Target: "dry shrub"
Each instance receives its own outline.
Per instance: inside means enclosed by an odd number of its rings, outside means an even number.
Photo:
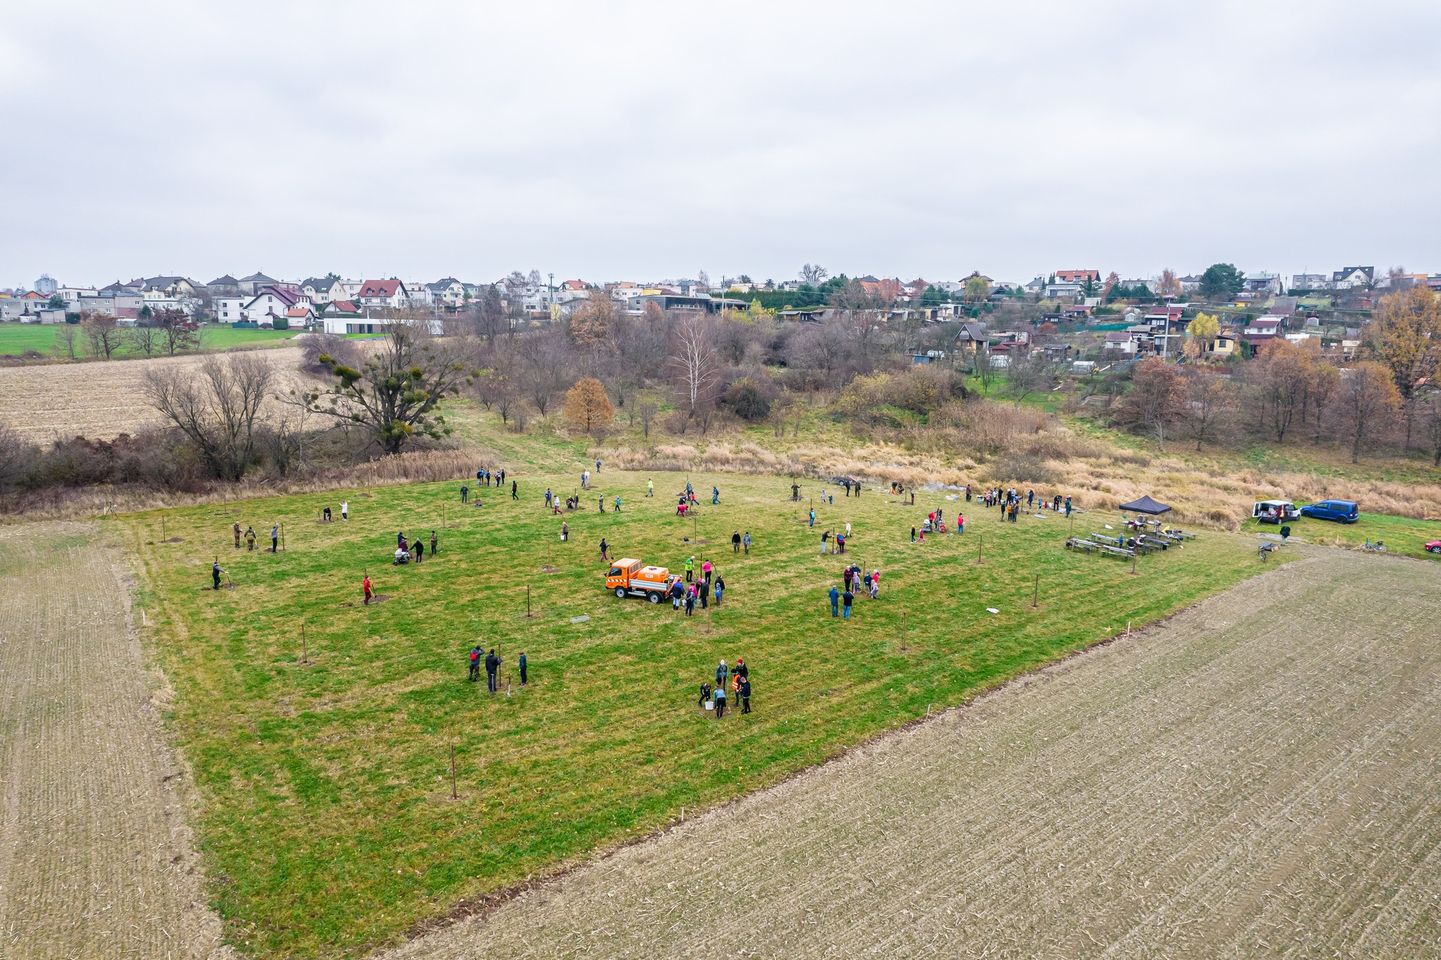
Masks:
[[[1012,452],[999,459],[989,470],[990,477],[1000,484],[1017,483],[1025,484],[1054,483],[1058,478],[1058,472],[1038,456],[1029,452]]]

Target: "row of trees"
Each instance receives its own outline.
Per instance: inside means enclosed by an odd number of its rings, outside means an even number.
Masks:
[[[109,360],[122,351],[146,357],[176,354],[198,350],[202,344],[199,329],[186,314],[179,310],[163,309],[141,318],[134,327],[121,327],[116,317],[104,313],[87,311],[79,315],[77,322],[60,325],[56,329],[53,352],[61,358],[73,360],[86,356]]]

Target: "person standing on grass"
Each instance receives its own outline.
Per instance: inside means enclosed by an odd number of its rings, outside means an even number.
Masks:
[[[713,486],[712,495],[712,505],[718,505],[719,501],[719,491],[717,486]]]
[[[272,542],[272,547],[271,551],[273,554],[278,552],[279,532],[278,525],[274,524],[273,523],[270,535]]]
[[[438,551],[438,538],[435,530],[433,529],[430,536],[430,552],[433,560]]]
[[[469,665],[468,682],[478,682],[481,659],[481,647],[477,645],[470,650],[468,657]]]
[[[739,553],[741,540],[740,532],[737,530],[733,532],[731,540],[733,549],[733,554]]]
[[[341,513],[342,521],[348,521],[348,500],[343,500],[341,506]]]
[[[673,610],[679,611],[681,606],[683,596],[685,592],[685,588],[680,578],[676,577],[671,581],[670,591],[672,599]]]
[[[708,580],[710,579],[713,569],[712,563],[708,560],[705,560],[702,565],[702,570],[704,577]]]
[[[956,530],[957,534],[964,534],[965,520],[963,513],[958,512],[956,522]]]
[[[568,527],[568,522],[563,521],[560,534],[560,540],[563,542],[568,542],[568,536],[569,532]]]
[[[424,542],[421,538],[417,537],[414,542],[414,557],[417,565],[423,562],[425,551],[425,547]]]
[[[247,545],[247,552],[253,552],[256,540],[256,535],[252,526],[247,526],[244,537]]]
[[[608,544],[604,536],[600,541],[599,548],[600,556],[603,562],[609,562],[608,553]]]
[[[879,591],[879,585],[881,577],[881,572],[877,569],[872,571],[871,588],[871,599],[878,599]]]
[[[700,603],[702,609],[707,609],[710,589],[710,584],[706,576],[703,575],[697,585]]]
[[[373,597],[372,583],[367,572],[363,577],[362,589],[363,587],[364,604],[368,606]]]
[[[517,483],[514,479],[511,482],[511,494],[512,500],[518,500]]]
[[[622,502],[621,496],[617,495],[614,498],[614,512],[617,513],[621,512]]]
[[[333,519],[331,507],[327,504],[323,509],[323,522],[327,523],[331,523]]]
[[[917,538],[917,534],[916,527],[912,525],[910,536],[911,542],[915,543]]]
[[[714,693],[715,715],[718,720],[722,718],[725,710],[726,700],[726,692],[723,682],[718,682],[714,689]]]
[[[717,689],[723,689],[728,681],[730,672],[725,660],[721,658],[715,671],[715,679]]]
[[[488,689],[491,694],[495,694],[498,689],[498,670],[501,660],[493,648],[489,652],[486,658],[485,663],[487,675]]]
[[[743,549],[745,554],[748,555],[752,542],[751,536],[747,530],[744,534],[742,540]]]
[[[605,513],[604,506],[605,499],[603,495],[598,497],[598,509],[600,513]]]
[[[692,584],[685,592],[685,615],[689,617],[693,615],[696,598],[695,586]]]
[[[851,609],[855,598],[849,587],[842,595],[843,608],[842,619],[849,619],[851,613]]]
[[[463,484],[460,489],[460,501],[464,506],[468,501],[469,487]]]
[[[822,533],[820,540],[820,554],[825,556],[828,552],[828,543],[831,531],[827,530]]]
[[[751,684],[748,675],[744,674],[740,677],[739,692],[739,696],[742,714],[749,714],[751,711],[750,701],[751,697]]]
[[[233,524],[234,544],[235,549],[239,549],[241,545],[242,530],[238,520]]]
[[[694,567],[695,559],[693,555],[688,557],[684,564],[685,574],[685,581],[689,583],[693,582],[694,576]]]
[[[839,606],[840,592],[833,583],[828,594],[830,605],[832,618],[836,618],[839,613]]]
[[[809,526],[814,529],[816,515],[813,507],[809,511]]]
[[[1072,500],[1071,496],[1066,496],[1064,502],[1065,516],[1069,518],[1072,511]]]
[[[648,498],[654,496],[654,487],[653,480],[649,479],[647,481],[647,490],[646,495]]]
[[[522,650],[519,655],[518,662],[518,666],[521,686],[526,686],[528,682],[528,663],[526,653]]]
[[[717,575],[714,587],[714,596],[717,607],[721,607],[725,586],[725,582],[722,576]]]
[[[221,588],[221,578],[222,570],[219,565],[218,558],[214,561],[212,568],[213,589],[217,591]]]

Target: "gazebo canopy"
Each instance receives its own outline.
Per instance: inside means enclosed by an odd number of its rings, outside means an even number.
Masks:
[[[1120,511],[1136,512],[1151,515],[1158,515],[1170,511],[1171,506],[1158,502],[1148,495],[1131,502],[1120,505]]]

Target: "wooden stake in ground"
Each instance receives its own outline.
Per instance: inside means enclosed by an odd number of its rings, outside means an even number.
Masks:
[[[285,550],[285,537],[284,526],[282,522],[280,525],[280,547],[282,551]]]
[[[530,585],[527,585],[526,601],[527,609],[526,618],[532,618],[531,599],[531,589]]]
[[[983,535],[979,534],[977,535],[978,547],[978,554],[977,561],[979,565],[982,561]]]
[[[1036,574],[1033,590],[1033,598],[1032,609],[1036,609],[1038,605],[1039,574]]]
[[[302,664],[308,662],[308,649],[305,624],[302,620],[301,626],[302,644]]]

